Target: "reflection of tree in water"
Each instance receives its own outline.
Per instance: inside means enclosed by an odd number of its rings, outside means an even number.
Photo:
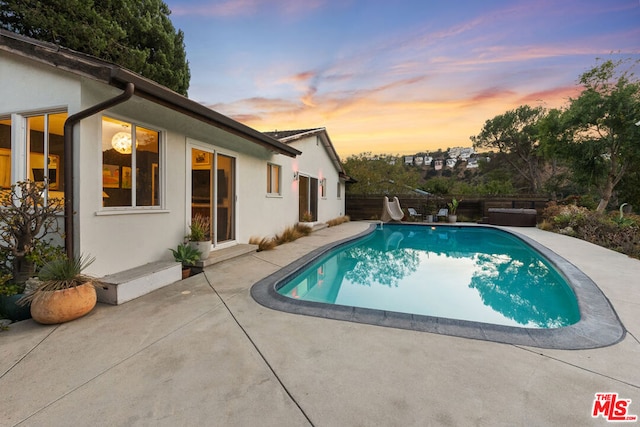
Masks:
[[[400,244],[404,237],[401,232],[389,233],[381,233],[370,240],[366,244],[348,249],[346,253],[348,257],[353,258],[359,261],[352,270],[346,273],[345,277],[352,283],[369,286],[373,283],[378,283],[391,287],[398,286],[398,282],[406,276],[416,271],[418,267],[420,251],[408,248],[400,248]]]
[[[485,305],[489,306],[496,311],[522,325],[535,325],[546,328],[566,326],[580,320],[575,299],[563,283],[559,282],[557,276],[542,262],[533,255],[523,251],[517,253],[517,257],[504,254],[478,254],[476,264],[480,268],[476,270],[469,285],[478,291]]]

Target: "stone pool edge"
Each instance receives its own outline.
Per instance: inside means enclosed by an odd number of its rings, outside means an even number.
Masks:
[[[626,335],[625,329],[610,302],[596,284],[583,272],[574,265],[545,246],[530,238],[514,231],[490,225],[463,224],[449,225],[437,225],[437,227],[475,227],[496,228],[508,233],[525,242],[546,257],[565,277],[577,297],[581,319],[575,324],[561,328],[545,329],[524,328],[490,324],[486,323],[388,311],[297,300],[286,297],[277,292],[278,285],[286,281],[299,271],[333,249],[346,245],[375,231],[379,224],[372,224],[368,229],[356,235],[326,245],[314,250],[254,284],[250,291],[252,298],[261,305],[279,311],[316,317],[389,327],[510,344],[550,349],[574,350],[598,348],[613,345],[621,341]],[[434,226],[431,224],[421,224],[411,223],[405,225]]]

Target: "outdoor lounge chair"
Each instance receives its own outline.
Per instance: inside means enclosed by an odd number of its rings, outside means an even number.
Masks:
[[[421,220],[422,219],[422,215],[421,214],[417,212],[415,208],[409,207],[408,210],[409,216],[412,218],[417,218]]]
[[[445,221],[447,219],[448,215],[448,209],[444,208],[443,208],[439,210],[436,216],[439,218],[440,217],[444,217]]]

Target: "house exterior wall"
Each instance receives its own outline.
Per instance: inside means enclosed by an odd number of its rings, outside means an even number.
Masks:
[[[344,197],[344,189],[342,187],[341,198],[337,198],[337,184],[339,181],[339,175],[320,138],[318,135],[314,135],[293,142],[289,145],[304,153],[297,160],[297,166],[300,173],[319,180],[326,179],[326,196],[321,198],[319,190],[318,195],[318,222],[325,222],[331,219],[344,215],[345,210]],[[297,200],[295,210],[297,216]]]
[[[31,112],[35,109],[49,109],[62,107],[69,109],[78,110],[80,103],[80,88],[77,83],[78,79],[71,77],[68,73],[45,66],[32,61],[0,52],[0,76],[2,76],[2,94],[0,106],[0,114],[9,114],[15,112]],[[52,85],[52,78],[56,80]]]
[[[294,172],[320,180],[326,177],[327,183],[326,197],[318,197],[318,222],[324,222],[345,214],[344,183],[340,181],[338,172],[317,135],[313,135],[288,144],[304,154],[294,158],[276,154],[267,159],[251,158],[244,159],[239,179],[238,188],[239,224],[242,224],[239,235],[239,240],[245,242],[251,237],[270,237],[299,222],[299,207],[298,202],[300,181],[294,179]],[[281,196],[267,195],[266,168],[269,162],[282,168]],[[337,190],[338,182],[342,188],[338,198]]]
[[[294,171],[318,179],[327,178],[327,196],[318,200],[318,221],[324,221],[344,214],[344,187],[339,200],[336,194],[338,173],[321,142],[314,136],[290,144],[304,153],[296,158],[274,153],[243,138],[141,98],[135,96],[124,103],[85,119],[76,125],[74,133],[74,244],[76,252],[97,258],[86,273],[101,276],[114,273],[155,261],[173,259],[168,248],[175,248],[187,235],[190,218],[190,174],[191,148],[194,144],[207,147],[216,152],[234,157],[236,168],[236,242],[245,243],[253,236],[262,237],[272,236],[298,221],[298,181],[293,179]],[[163,189],[161,207],[152,209],[104,209],[102,200],[102,119],[103,115],[135,123],[161,132],[162,143],[160,164],[164,171],[160,178]],[[0,51],[0,74],[2,78],[0,116],[21,112],[44,111],[63,108],[71,115],[118,95],[123,92],[100,82]],[[276,197],[267,195],[267,163],[279,164],[282,168],[281,195]]]

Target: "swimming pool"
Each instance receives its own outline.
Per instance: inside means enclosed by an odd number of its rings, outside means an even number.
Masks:
[[[576,297],[564,278],[546,259],[521,240],[499,229],[479,227],[427,227],[416,225],[385,225],[354,244],[333,251],[315,262],[278,288],[279,293],[291,298],[318,302],[505,325],[538,328],[562,327],[577,323],[580,318]]]
[[[608,301],[591,280],[575,267],[546,248],[523,236],[494,227],[478,226],[440,226],[399,224],[374,226],[361,235],[322,248],[255,285],[251,291],[254,299],[267,307],[300,314],[510,343],[552,348],[590,348],[613,344],[624,336],[624,330]]]

